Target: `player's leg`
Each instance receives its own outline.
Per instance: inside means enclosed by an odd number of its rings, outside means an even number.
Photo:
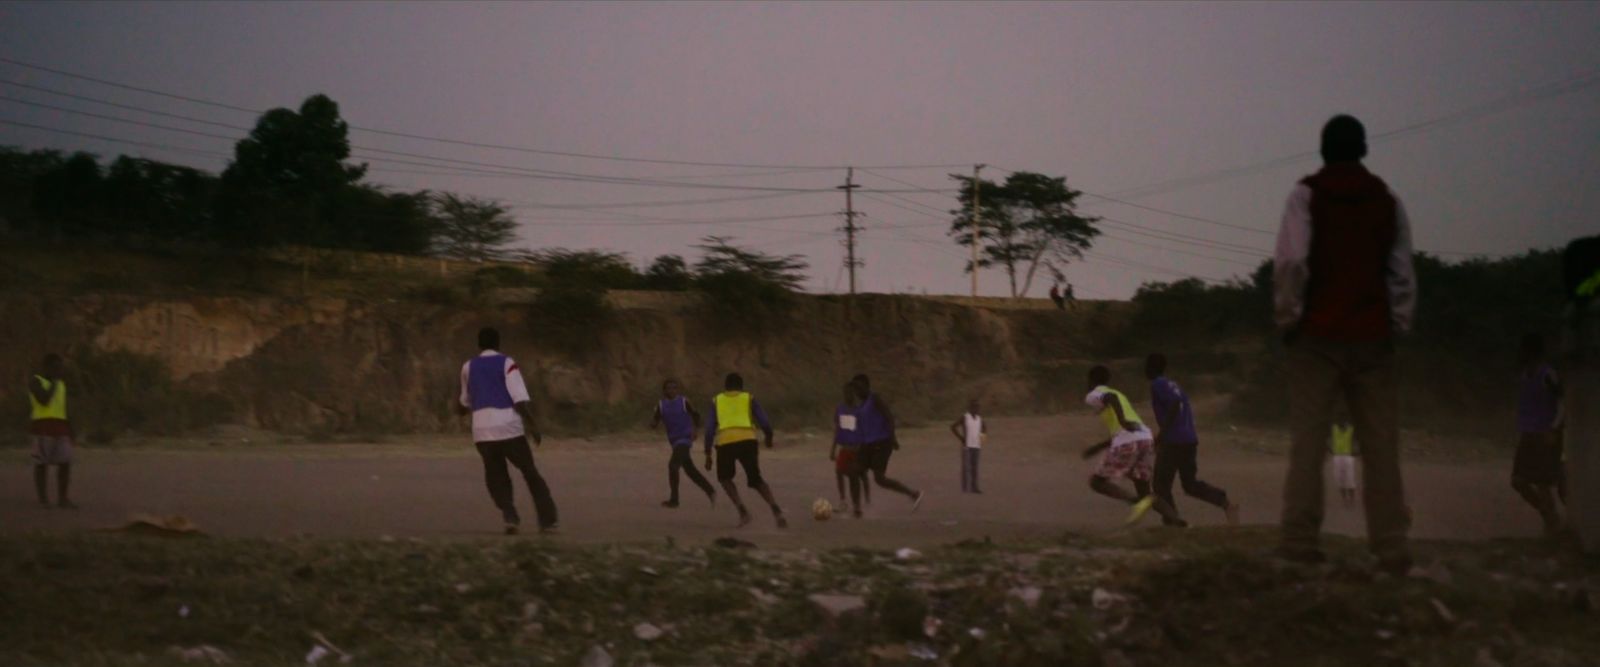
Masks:
[[[731,450],[741,444],[739,443],[716,446],[716,470],[719,483],[738,513],[740,527],[750,522],[750,515],[742,500],[737,487],[734,483],[737,466]]]
[[[870,445],[873,451],[870,463],[870,469],[875,483],[879,486],[904,495],[916,500],[921,493],[894,479],[890,478],[886,475],[887,469],[892,452],[892,444],[885,442]]]
[[[1348,369],[1344,384],[1345,397],[1353,419],[1356,440],[1362,445],[1362,493],[1370,549],[1378,556],[1381,568],[1402,575],[1412,566],[1406,539],[1411,523],[1411,513],[1406,503],[1400,463],[1397,390],[1395,384],[1393,347],[1385,343],[1354,346],[1348,354]]]
[[[558,523],[557,509],[548,485],[537,469],[528,440],[524,437],[506,443],[506,458],[520,470],[532,496],[541,530],[550,530],[556,527]]]
[[[1232,506],[1225,491],[1198,478],[1198,445],[1187,445],[1176,460],[1178,477],[1182,488],[1185,494],[1206,503],[1225,510]]]
[[[661,503],[663,507],[674,508],[679,507],[679,492],[680,470],[683,466],[678,447],[672,447],[669,455],[668,470],[669,492],[669,499]]]
[[[475,444],[483,464],[486,486],[493,502],[502,513],[507,533],[514,532],[521,520],[513,502],[513,490],[503,451],[503,442],[480,442]]]
[[[1280,554],[1292,559],[1314,561],[1325,558],[1320,550],[1320,530],[1324,516],[1323,480],[1327,438],[1331,428],[1332,409],[1339,394],[1340,369],[1337,351],[1318,341],[1303,338],[1289,347],[1287,365],[1287,387],[1290,403],[1291,448],[1284,490],[1284,507],[1281,522]]]
[[[716,495],[715,489],[705,476],[701,474],[694,464],[692,447],[676,447],[673,454],[680,458],[680,469],[696,487],[706,494],[709,500],[714,503]]]
[[[51,506],[48,496],[48,466],[43,464],[34,464],[34,480],[39,504],[43,507],[48,508]]]
[[[745,472],[748,486],[756,491],[768,505],[777,523],[779,528],[787,528],[787,520],[781,507],[777,502],[769,484],[764,479],[761,472],[759,462],[759,447],[753,440],[747,452],[742,452],[739,461]]]
[[[1180,467],[1180,462],[1176,459],[1183,454],[1178,450],[1183,446],[1164,442],[1156,445],[1156,455],[1152,483],[1153,487],[1152,492],[1154,496],[1163,500],[1169,504],[1175,506],[1175,500],[1172,493],[1172,485]]]

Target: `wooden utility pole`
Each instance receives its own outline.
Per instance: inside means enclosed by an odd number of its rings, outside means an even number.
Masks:
[[[845,192],[846,198],[845,224],[847,254],[846,265],[849,275],[849,294],[854,295],[857,290],[856,269],[860,264],[855,257],[855,236],[857,228],[853,222],[857,214],[853,209],[853,202],[852,191],[860,186],[853,183],[853,166],[847,169],[847,179],[845,184],[837,187]]]
[[[975,298],[978,296],[978,272],[980,233],[981,203],[980,199],[981,191],[979,171],[987,165],[981,164],[975,164],[973,171],[973,204],[971,238],[971,264],[970,268],[971,278],[971,296]]]

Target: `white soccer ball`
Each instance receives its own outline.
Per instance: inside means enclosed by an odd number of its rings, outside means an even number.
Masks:
[[[812,509],[812,514],[815,521],[826,521],[832,518],[834,508],[828,500],[819,497],[813,504]]]

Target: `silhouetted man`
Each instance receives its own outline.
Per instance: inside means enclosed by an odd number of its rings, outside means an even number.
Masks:
[[[1301,180],[1289,197],[1277,241],[1274,270],[1275,318],[1288,346],[1288,389],[1291,406],[1292,445],[1286,483],[1280,554],[1295,561],[1322,561],[1318,537],[1324,514],[1323,463],[1334,409],[1340,400],[1348,406],[1363,453],[1363,497],[1369,541],[1384,570],[1400,575],[1412,565],[1406,542],[1410,524],[1399,464],[1398,410],[1394,373],[1394,338],[1410,328],[1416,295],[1409,224],[1402,205],[1386,184],[1360,163],[1367,153],[1364,126],[1352,116],[1338,115],[1327,122],[1321,133],[1322,170]]]

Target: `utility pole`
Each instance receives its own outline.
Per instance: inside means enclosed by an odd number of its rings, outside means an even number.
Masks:
[[[978,273],[981,208],[979,171],[987,165],[981,164],[975,164],[973,171],[973,205],[971,239],[971,264],[970,268],[971,278],[971,296],[975,299],[978,295]]]
[[[853,202],[852,191],[861,186],[853,183],[853,167],[848,167],[847,172],[847,179],[845,184],[837,187],[845,192],[846,198],[845,224],[847,257],[845,263],[849,273],[849,294],[854,295],[857,289],[856,268],[862,264],[855,259],[855,236],[857,228],[853,222],[857,214],[853,209]]]

